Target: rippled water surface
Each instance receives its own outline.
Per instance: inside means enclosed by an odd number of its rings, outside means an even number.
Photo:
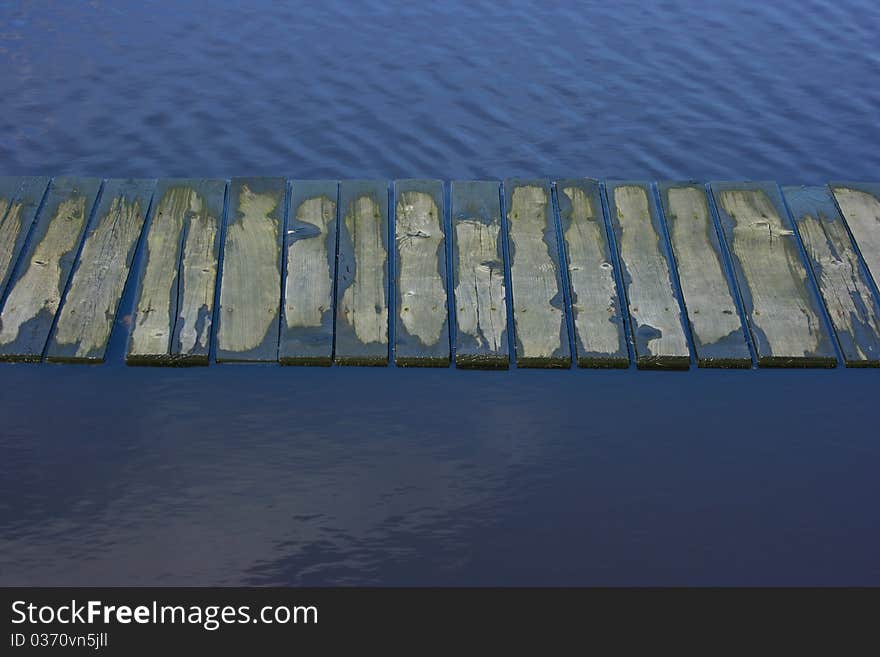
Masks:
[[[878,373],[869,371],[733,372],[483,372],[233,366],[171,371],[122,366],[126,326],[117,322],[107,366],[0,365],[0,584],[670,583],[880,583]],[[12,2],[0,6],[0,173],[165,176],[285,175],[295,177],[497,177],[524,175],[665,178],[745,178],[816,184],[829,179],[880,179],[880,5],[874,2],[627,2],[602,3],[510,2],[173,2]]]

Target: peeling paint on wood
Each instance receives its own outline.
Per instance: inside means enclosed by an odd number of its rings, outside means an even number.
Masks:
[[[53,336],[50,340],[47,355],[48,361],[99,363],[103,361],[117,311],[155,185],[155,180],[111,179],[105,184],[102,197],[96,212],[96,221],[87,231],[84,244],[61,309]]]
[[[456,315],[455,363],[457,367],[495,369],[509,367],[509,351],[507,329],[507,312],[500,197],[500,186],[498,182],[478,181],[454,181],[451,188],[452,246],[452,268]]]
[[[0,177],[0,299],[1,301],[16,263],[35,218],[37,210],[49,183],[49,179],[45,177]]]
[[[733,284],[725,270],[725,261],[717,231],[711,213],[706,190],[703,184],[683,182],[665,182],[659,184],[661,202],[669,230],[670,240],[675,259],[699,367],[732,367],[749,368],[752,363],[741,319],[738,311]]]
[[[793,215],[821,294],[827,309],[848,367],[880,366],[880,306],[873,294],[867,275],[863,270],[853,243],[829,189],[823,186],[813,187],[784,187],[783,192]]]
[[[340,225],[338,251],[335,361],[344,365],[387,365],[389,340],[388,291],[388,183],[384,181],[367,181],[347,180],[341,182],[340,205],[343,219]]]
[[[225,190],[225,180],[206,180],[167,179],[159,182],[152,211],[131,336],[126,361],[131,364],[176,365],[207,364],[219,249],[219,229]]]
[[[836,367],[837,361],[831,338],[823,322],[820,302],[809,285],[808,275],[776,183],[767,182],[741,183],[715,182],[710,185],[719,211],[719,217],[734,269],[760,366],[771,367]]]
[[[627,298],[631,329],[637,360],[637,367],[648,369],[689,369],[689,349],[683,323],[680,305],[673,285],[670,260],[664,246],[660,220],[649,184],[640,182],[607,182],[610,219],[615,235],[621,263],[621,271]]]
[[[443,183],[438,180],[401,180],[395,182],[396,202],[395,227],[397,292],[396,305],[395,362],[400,366],[448,366],[450,361],[449,327],[446,282],[446,248],[444,222]]]
[[[101,184],[100,179],[60,178],[52,181],[47,198],[36,220],[30,242],[21,255],[22,266],[9,285],[9,290],[0,315],[0,360],[40,361],[44,350],[90,214]]]
[[[876,286],[880,289],[880,183],[832,183],[831,186],[838,205],[859,249],[868,270]]]
[[[331,365],[333,353],[333,288],[335,273],[337,234],[337,211],[338,181],[293,181],[288,226],[285,238],[287,253],[284,306],[280,346],[280,359],[283,364],[314,365]]]
[[[505,194],[508,228],[517,367],[569,367],[571,360],[558,248],[550,186],[547,180],[510,179],[505,181]]]
[[[568,269],[577,362],[580,367],[606,367],[625,368],[630,366],[620,302],[615,281],[613,260],[607,234],[598,181],[586,179],[566,179],[556,183],[561,225]]]
[[[231,183],[221,284],[216,357],[218,362],[277,361],[281,294],[281,250],[286,194],[286,181],[282,178],[235,178]]]

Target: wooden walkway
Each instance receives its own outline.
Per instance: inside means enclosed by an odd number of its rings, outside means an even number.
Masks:
[[[112,332],[127,331],[127,363],[134,365],[206,365],[211,362],[276,362],[289,365],[349,365],[481,368],[623,368],[658,369],[780,367],[880,367],[880,183],[832,183],[826,186],[781,188],[773,182],[670,182],[522,179],[500,181],[378,180],[291,180],[271,178],[131,180],[82,178],[0,177],[0,361],[103,363]],[[133,299],[134,313],[123,322],[118,317],[126,288]]]

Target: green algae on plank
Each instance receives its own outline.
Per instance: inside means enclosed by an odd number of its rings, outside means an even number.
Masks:
[[[282,327],[279,354],[281,363],[304,365],[331,365],[333,350],[333,291],[336,253],[338,181],[303,181],[295,180],[292,184],[292,192],[287,232],[285,236],[287,259]]]
[[[402,366],[448,366],[450,359],[449,331],[446,283],[446,245],[443,227],[443,183],[438,180],[403,180],[395,182],[396,202],[395,224],[397,260],[397,312],[395,340],[395,362]]]
[[[820,302],[809,285],[808,276],[793,229],[788,222],[781,195],[775,183],[765,182],[712,182],[711,189],[716,201],[724,237],[727,243],[760,367],[836,367],[837,361],[831,337],[823,322]]]
[[[0,177],[0,300],[2,298],[16,262],[32,225],[41,200],[49,183],[49,179],[45,177]]]
[[[388,303],[388,184],[384,181],[364,181],[346,180],[341,182],[340,203],[344,219],[340,224],[336,319],[336,340],[335,359],[337,363],[347,365],[367,365],[382,366],[388,363],[389,326]]]
[[[286,181],[280,178],[233,179],[230,189],[230,213],[227,224],[221,284],[219,316],[217,334],[217,361],[277,361],[281,291],[281,237],[286,189]]]
[[[839,342],[847,367],[880,366],[880,306],[872,292],[868,276],[862,269],[857,252],[828,187],[790,187],[784,187],[783,192],[794,218],[820,291]]]
[[[678,299],[673,286],[672,267],[664,248],[661,225],[649,184],[640,182],[607,182],[611,224],[614,228],[631,323],[631,331],[636,353],[637,367],[648,369],[689,369],[690,354]]]
[[[0,360],[40,361],[44,350],[76,257],[76,253],[101,184],[101,179],[59,178],[51,182],[46,200],[35,222],[32,238],[21,255],[22,266],[14,279],[9,281],[9,290],[0,314]]]
[[[569,367],[571,359],[555,223],[549,183],[545,180],[510,179],[505,181],[510,257],[511,279],[517,367]]]
[[[507,334],[507,309],[499,182],[491,181],[454,181],[451,186],[452,248],[452,269],[456,315],[455,359],[457,367],[490,369],[507,368],[509,364],[509,350]]]
[[[613,260],[606,230],[598,181],[586,179],[557,180],[557,196],[568,271],[577,362],[580,367],[596,367],[625,368],[630,366],[620,302],[615,281]]]
[[[96,212],[96,222],[88,229],[82,251],[72,277],[47,354],[47,359],[51,361],[80,362],[103,362],[119,303],[127,280],[138,239],[141,234],[155,184],[155,180],[111,179],[106,183],[100,204]]]
[[[695,347],[698,367],[732,367],[749,368],[752,363],[742,323],[738,312],[733,285],[726,272],[720,242],[710,210],[706,188],[701,184],[686,182],[664,182],[659,185],[661,202],[669,230],[670,240],[676,263],[687,315]]]

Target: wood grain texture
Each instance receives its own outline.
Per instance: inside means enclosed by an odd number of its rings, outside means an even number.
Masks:
[[[707,192],[703,184],[688,182],[661,182],[658,186],[680,282],[698,365],[702,367],[730,367],[749,368],[752,363],[742,322],[737,308],[735,287],[725,268],[725,259],[709,205]]]
[[[333,291],[336,261],[338,181],[293,181],[288,224],[285,239],[286,257],[285,290],[279,355],[282,364],[330,366],[333,355]]]
[[[610,181],[606,183],[609,207],[609,218],[615,235],[623,281],[626,292],[632,337],[634,343],[638,369],[688,369],[690,360],[689,351],[678,298],[673,285],[672,268],[664,243],[662,228],[650,185],[643,182]]]
[[[834,367],[837,363],[834,347],[823,320],[820,302],[811,288],[795,235],[776,184],[767,182],[712,182],[711,187],[716,204],[760,366],[767,367]]]
[[[845,220],[848,225],[875,285],[880,289],[880,183],[831,183],[831,187],[839,207]]]
[[[793,216],[815,278],[839,342],[847,367],[880,366],[880,306],[872,291],[867,272],[863,270],[857,252],[829,189],[824,186],[810,187],[784,187],[783,193]]]
[[[455,345],[455,361],[457,367],[487,369],[507,368],[509,364],[509,349],[507,327],[507,311],[500,195],[500,183],[493,181],[454,181],[451,186],[452,270],[456,316]]]
[[[280,323],[282,239],[286,194],[286,181],[282,178],[237,178],[230,181],[229,208],[225,238],[218,319],[216,358],[218,362],[268,362],[277,361]]]
[[[570,367],[571,359],[558,245],[550,186],[547,180],[507,179],[505,183],[505,194],[509,248],[517,367]]]
[[[557,180],[556,187],[562,233],[568,271],[577,363],[581,367],[603,367],[626,368],[630,363],[621,308],[615,278],[612,254],[607,235],[599,182],[587,179]]]
[[[7,285],[35,218],[40,203],[49,184],[48,177],[0,177],[0,301],[4,295]]]
[[[387,181],[347,180],[341,182],[340,197],[341,222],[339,234],[337,274],[335,361],[343,365],[363,365],[380,366],[387,365],[389,356],[389,317],[388,304],[389,284],[388,253],[389,226],[388,219],[388,185]]]
[[[151,212],[145,250],[145,261],[141,269],[132,329],[126,360],[129,364],[172,365],[204,365],[208,363],[214,297],[219,255],[219,238],[225,191],[225,180],[164,179],[158,183]]]
[[[33,228],[31,236],[21,255],[21,266],[9,282],[7,295],[0,313],[0,360],[41,361],[80,243],[101,184],[101,179],[81,178],[59,178],[52,181],[45,201]]]
[[[103,193],[96,211],[96,219],[87,230],[81,253],[72,275],[71,282],[59,314],[57,324],[50,340],[47,355],[48,361],[65,362],[98,363],[103,362],[118,308],[155,186],[155,180],[131,179],[111,179],[105,183]]]
[[[400,366],[426,366],[447,367],[450,362],[450,352],[446,273],[445,209],[443,183],[438,180],[397,180],[395,184],[396,312],[395,339],[395,363]]]

